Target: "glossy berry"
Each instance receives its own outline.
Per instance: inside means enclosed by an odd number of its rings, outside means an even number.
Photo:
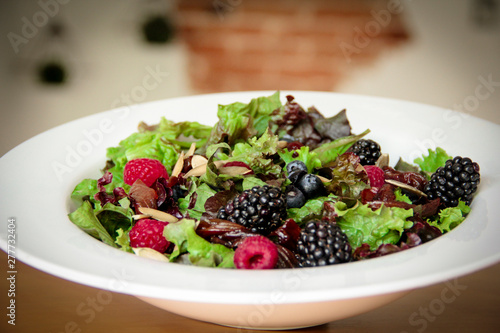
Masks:
[[[301,232],[297,245],[297,249],[300,265],[304,267],[324,266],[343,263],[351,261],[352,255],[352,248],[345,234],[338,225],[323,221],[309,221]]]
[[[372,140],[366,139],[360,139],[349,148],[348,151],[353,153],[357,155],[360,159],[360,165],[374,165],[377,160],[381,154],[381,150],[380,145],[376,142]]]
[[[266,185],[264,186],[256,186],[251,189],[243,191],[242,193],[218,210],[217,218],[228,220],[232,222],[240,224],[254,232],[266,235],[280,226],[287,215],[286,208],[286,201],[282,191],[279,188]]]
[[[303,192],[307,199],[308,199],[324,195],[326,191],[325,187],[323,183],[319,177],[314,174],[307,174],[301,178],[295,185],[299,190]]]
[[[424,190],[430,200],[440,198],[442,204],[446,207],[457,207],[459,199],[469,206],[472,200],[472,196],[476,191],[480,181],[479,165],[471,160],[470,158],[457,156],[445,162],[445,166],[439,168],[432,174],[429,182],[425,185]]]
[[[168,222],[164,222],[151,219],[140,219],[136,223],[129,232],[130,246],[133,248],[150,248],[155,250],[161,253],[165,253],[170,243],[164,236],[163,233],[164,229]]]
[[[288,176],[289,181],[290,180],[292,184],[296,184],[301,178],[307,174],[307,172],[303,170],[294,170],[296,171],[292,171]]]
[[[129,185],[133,185],[137,179],[139,179],[144,182],[146,186],[150,187],[158,178],[162,177],[166,179],[169,177],[166,169],[164,165],[159,161],[154,159],[144,158],[139,158],[128,161],[124,169],[124,182]]]
[[[287,207],[290,208],[299,208],[303,206],[306,202],[306,198],[302,191],[300,190],[296,187],[292,185],[287,188],[286,193],[286,199]]]
[[[305,163],[299,160],[296,160],[292,161],[286,165],[287,174],[289,175],[293,172],[297,171],[301,171],[308,172],[307,167]]]
[[[372,187],[380,188],[385,182],[385,175],[384,171],[380,168],[374,165],[366,165],[364,167],[369,179],[369,185]]]
[[[278,250],[276,244],[264,236],[259,235],[245,238],[238,246],[235,252],[233,261],[237,269],[271,269],[276,266],[278,259]]]

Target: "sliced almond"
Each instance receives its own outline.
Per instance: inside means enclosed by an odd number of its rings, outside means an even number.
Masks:
[[[184,176],[185,178],[193,176],[199,177],[206,173],[207,163],[200,165],[188,171]],[[225,161],[214,161],[215,166],[220,170],[221,167],[226,163],[228,163]],[[244,168],[247,170],[249,169]]]
[[[316,176],[323,182],[331,182],[331,180],[325,177],[318,175]]]
[[[138,220],[150,217],[149,215],[141,214],[135,214],[137,215],[133,215],[132,217],[134,220]]]
[[[201,176],[206,173],[206,167],[207,169],[208,160],[207,163],[202,164],[192,169],[185,174],[185,176],[186,178],[192,176],[197,176],[197,177]],[[217,168],[219,168],[227,162],[224,161],[215,161],[213,162]]]
[[[174,216],[165,212],[158,210],[150,208],[142,207],[140,207],[139,210],[142,214],[146,215],[155,219],[161,221],[172,223],[178,222],[178,219]]]
[[[133,248],[134,253],[139,256],[142,257],[164,262],[169,262],[168,257],[167,259],[164,255],[157,251],[153,249],[149,248]]]
[[[193,169],[197,167],[202,165],[206,165],[208,163],[208,159],[201,155],[193,155],[192,159],[191,160],[191,165]]]
[[[176,177],[179,175],[182,170],[184,163],[184,153],[185,152],[181,151],[180,155],[176,163],[173,168],[171,176]]]
[[[288,142],[283,140],[279,140],[281,141],[278,141],[278,148],[283,149],[287,147],[288,146]]]
[[[189,157],[193,155],[194,155],[194,153],[196,149],[196,144],[197,143],[193,142],[190,147],[190,148],[186,154],[185,153],[184,159]]]
[[[215,161],[213,162],[217,168],[219,168],[223,166],[223,165],[227,163],[226,161]]]
[[[206,173],[207,164],[205,164],[198,166],[188,171],[184,176],[186,178],[193,176],[199,177]]]
[[[398,187],[403,188],[413,193],[423,197],[427,197],[427,195],[423,192],[411,186],[401,182],[394,180],[386,179],[385,182],[386,182],[393,185]]]
[[[375,164],[377,166],[380,168],[384,167],[389,165],[389,154],[385,153],[383,154],[381,154],[381,155],[377,160]]]
[[[245,167],[231,166],[229,167],[222,167],[218,168],[220,172],[221,173],[226,174],[231,176],[244,175],[252,172],[253,171]]]

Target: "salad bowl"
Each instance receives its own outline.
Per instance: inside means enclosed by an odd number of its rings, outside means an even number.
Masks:
[[[500,215],[500,159],[498,154],[492,154],[487,142],[500,142],[500,126],[459,112],[417,103],[374,97],[323,92],[287,91],[280,96],[293,95],[298,103],[306,107],[313,106],[326,116],[330,116],[345,108],[354,134],[370,129],[369,138],[379,142],[394,164],[400,158],[410,161],[439,146],[454,155],[468,156],[481,165],[481,183],[466,220],[452,231],[422,245],[400,252],[377,258],[324,267],[265,270],[216,269],[155,261],[115,249],[91,237],[69,221],[68,214],[77,208],[69,197],[77,182],[85,178],[99,178],[106,159],[106,149],[115,145],[137,130],[138,123],[156,124],[162,116],[174,121],[193,120],[211,126],[217,121],[217,105],[236,102],[248,102],[253,98],[273,94],[267,91],[224,93],[183,97],[120,108],[78,119],[43,133],[14,148],[0,159],[0,187],[4,194],[0,203],[1,220],[0,247],[15,259],[58,277],[97,288],[131,295],[162,309],[194,319],[229,326],[254,329],[289,329],[319,325],[370,311],[403,296],[410,291],[478,271],[500,261],[499,224],[496,217]]]

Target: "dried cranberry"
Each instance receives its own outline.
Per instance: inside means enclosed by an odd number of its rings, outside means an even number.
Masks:
[[[300,148],[305,145],[298,141],[294,141],[287,144],[287,148],[289,151],[296,150],[300,149]]]

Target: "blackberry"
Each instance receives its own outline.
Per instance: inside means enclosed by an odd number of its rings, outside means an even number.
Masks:
[[[352,248],[345,234],[338,225],[322,221],[309,221],[301,232],[297,245],[297,249],[300,265],[303,267],[309,267],[330,265],[343,263],[351,261],[352,255]]]
[[[230,201],[224,206],[220,208],[217,214],[217,218],[228,220],[232,222],[240,224],[254,232],[266,235],[280,226],[283,220],[287,218],[286,204],[286,200],[282,192],[279,188],[266,185],[262,186],[256,186],[251,189],[243,191],[240,195]]]
[[[472,196],[476,191],[480,180],[479,165],[467,157],[463,158],[458,156],[446,161],[444,167],[440,167],[432,174],[429,182],[425,185],[424,190],[430,200],[440,198],[442,204],[446,207],[457,207],[459,199],[469,206],[472,200]]]
[[[360,139],[351,146],[347,151],[356,154],[360,159],[360,165],[374,165],[376,161],[377,161],[381,154],[381,150],[380,145],[376,142],[372,140],[366,139]]]

